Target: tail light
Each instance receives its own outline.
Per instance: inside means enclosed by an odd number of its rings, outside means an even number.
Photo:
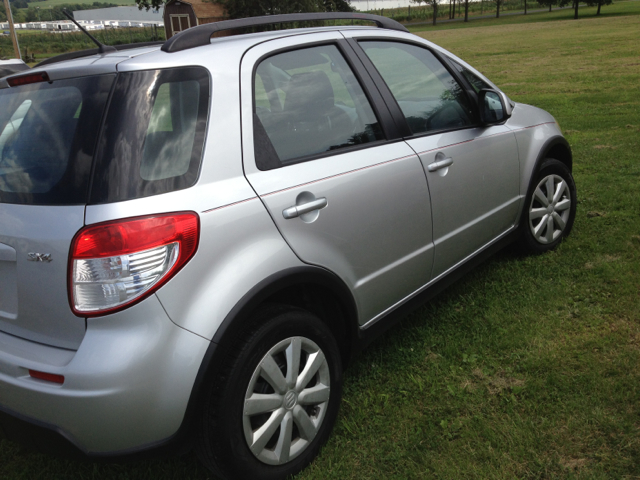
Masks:
[[[75,314],[81,316],[98,316],[124,309],[146,298],[172,277],[192,258],[197,249],[199,237],[199,217],[193,212],[181,212],[119,220],[84,227],[74,238],[71,249],[69,275],[69,290],[71,306]]]

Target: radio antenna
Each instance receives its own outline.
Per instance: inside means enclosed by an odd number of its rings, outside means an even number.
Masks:
[[[94,37],[84,28],[77,22],[66,8],[62,8],[62,13],[70,20],[85,34],[98,46],[98,53],[105,53],[114,51],[118,51],[114,47],[106,45],[100,42]]]

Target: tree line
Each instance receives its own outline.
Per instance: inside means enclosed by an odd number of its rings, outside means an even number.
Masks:
[[[427,6],[433,8],[433,25],[436,25],[436,20],[439,14],[439,9],[444,8],[448,8],[449,12],[449,19],[455,18],[456,1],[457,1],[459,11],[464,3],[464,21],[467,22],[469,17],[469,10],[470,4],[469,0],[438,0],[411,0],[411,2],[419,6],[424,3]],[[550,12],[553,6],[563,7],[571,5],[574,10],[574,18],[578,19],[578,9],[580,2],[589,6],[598,6],[597,15],[600,15],[601,6],[613,3],[612,0],[529,0],[529,3],[533,1],[537,4],[543,7],[548,7]],[[496,8],[496,18],[499,18],[501,8],[504,4],[505,0],[482,0],[479,2],[475,1],[474,4],[480,3],[483,4],[493,4]],[[526,16],[529,6],[526,0],[524,0],[524,13]]]

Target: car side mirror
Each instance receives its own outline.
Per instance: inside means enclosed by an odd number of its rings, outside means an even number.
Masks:
[[[480,112],[481,120],[484,125],[489,125],[501,123],[511,117],[512,109],[510,101],[504,93],[491,89],[483,89],[478,93],[479,97]]]

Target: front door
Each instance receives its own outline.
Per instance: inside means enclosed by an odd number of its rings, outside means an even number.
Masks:
[[[400,138],[392,138],[382,119],[389,115],[376,101],[375,93],[363,91],[361,75],[346,60],[349,54],[341,36],[333,32],[308,35],[309,47],[300,46],[299,36],[258,45],[245,55],[242,67],[243,138],[245,168],[248,180],[259,195],[285,239],[303,262],[324,267],[338,275],[355,294],[361,325],[369,322],[427,283],[432,269],[433,252],[429,195],[425,177],[418,155]],[[296,50],[284,50],[291,45],[297,45]]]
[[[431,197],[435,251],[432,279],[436,278],[462,262],[510,229],[514,224],[519,206],[519,161],[515,135],[504,125],[480,126],[472,102],[467,90],[429,49],[419,45],[388,40],[361,39],[355,47],[362,49],[396,101],[401,115],[406,121],[412,135],[406,138],[407,143],[419,156],[426,174]]]

